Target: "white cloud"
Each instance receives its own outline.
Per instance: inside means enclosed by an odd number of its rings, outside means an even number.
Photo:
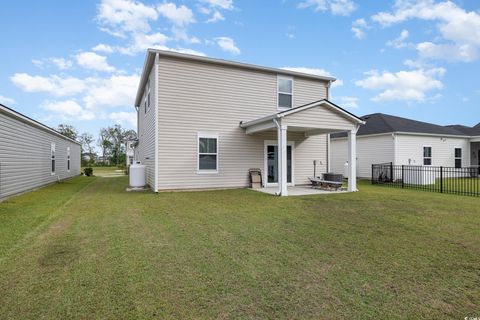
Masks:
[[[388,26],[406,21],[412,19],[417,19],[437,22],[437,28],[444,43],[434,43],[428,42],[418,45],[419,54],[425,58],[467,62],[475,60],[478,56],[478,51],[480,47],[480,13],[473,11],[468,12],[451,1],[442,1],[437,3],[432,0],[397,0],[392,13],[388,12],[381,12],[373,16],[372,19],[384,26]],[[458,50],[462,52],[459,55]]]
[[[358,108],[358,101],[359,99],[355,97],[345,96],[338,98],[339,102],[339,105],[342,107],[353,109]]]
[[[228,37],[219,37],[215,38],[217,45],[224,51],[228,52],[232,54],[237,55],[241,53],[240,49],[237,47],[233,39]]]
[[[40,107],[45,110],[54,113],[56,117],[58,117],[64,120],[91,120],[95,119],[95,114],[90,110],[86,110],[79,105],[76,101],[72,100],[67,100],[63,101],[44,101]],[[50,114],[49,116],[51,117],[54,115]]]
[[[107,54],[109,53],[113,53],[115,50],[112,46],[104,44],[98,44],[98,45],[92,48],[92,51],[98,52],[102,52]]]
[[[24,73],[15,73],[10,79],[18,87],[27,92],[43,92],[51,94],[55,96],[65,96],[77,94],[85,91],[86,85],[84,81],[80,79],[71,77],[62,77],[54,75],[48,77],[38,76],[34,76]]]
[[[103,31],[106,31],[115,36],[125,37],[125,32],[148,32],[152,29],[149,24],[149,20],[155,20],[158,18],[158,14],[154,7],[146,5],[140,2],[128,0],[103,0],[98,7],[97,20],[103,27]]]
[[[69,69],[73,66],[73,62],[70,60],[64,58],[60,58],[50,57],[52,58],[34,59],[33,58],[32,63],[36,66],[42,68],[46,66],[53,65],[59,69],[61,70],[65,70]]]
[[[129,124],[130,126],[135,128],[137,125],[137,116],[136,112],[114,112],[109,114],[109,119],[114,120],[116,123],[121,124]]]
[[[437,89],[442,89],[444,84],[439,80],[444,74],[446,69],[440,68],[433,68],[431,69],[420,69],[409,71],[401,71],[394,73],[386,71],[380,73],[375,70],[365,73],[367,77],[365,79],[356,81],[355,84],[360,87],[372,90],[378,90],[383,91],[371,99],[379,102],[396,100],[413,101],[425,101],[427,98],[427,92]]]
[[[0,96],[0,103],[4,104],[5,105],[11,105],[16,104],[16,101],[14,99],[1,95]]]
[[[73,65],[72,61],[62,58],[51,58],[51,61],[61,70],[65,70],[71,68]]]
[[[234,9],[233,0],[201,0],[202,2],[207,4],[211,7],[215,8],[219,8],[225,10],[232,10]]]
[[[112,75],[106,78],[95,77],[91,77],[83,79],[73,78],[63,78],[56,75],[52,75],[48,77],[34,76],[26,74],[16,74],[10,78],[13,83],[22,89],[27,92],[43,92],[55,97],[71,97],[66,101],[73,101],[78,105],[80,100],[84,106],[83,109],[98,112],[104,108],[119,107],[131,107],[133,104],[138,84],[140,79],[139,75]],[[45,105],[51,110],[58,110],[62,109],[64,114],[66,114],[67,106],[74,110],[80,110],[71,103],[58,105],[58,101],[54,102],[48,101]]]
[[[149,48],[160,49],[164,48],[169,38],[165,35],[161,33],[155,33],[151,34],[135,34],[132,39],[132,42],[128,46],[124,47],[117,47],[118,51],[123,54],[132,55],[136,54],[140,52],[145,52],[145,50]]]
[[[88,90],[83,98],[83,100],[87,109],[98,109],[102,107],[112,107],[133,106],[136,93],[140,77],[137,75],[114,75],[105,79],[96,79],[92,80]]]
[[[108,64],[106,57],[99,55],[94,52],[82,52],[75,56],[77,63],[84,68],[99,71],[111,72],[116,71],[114,67]]]
[[[416,48],[421,58],[436,59],[441,59],[449,61],[455,61],[470,62],[476,60],[478,56],[478,50],[470,44],[435,44],[431,42],[423,42],[418,44],[417,44]]]
[[[357,5],[351,0],[307,0],[302,2],[297,6],[300,8],[306,8],[313,7],[315,12],[321,12],[330,11],[332,14],[337,15],[347,16],[357,9]]]
[[[299,67],[282,67],[281,69],[297,72],[316,75],[319,76],[334,77],[331,73],[323,69],[319,68]],[[336,81],[332,83],[332,87],[339,87],[343,85],[343,81],[339,79],[336,80]]]
[[[358,19],[353,22],[352,24],[351,31],[354,33],[355,37],[361,40],[362,39],[365,37],[365,30],[368,29],[369,29],[369,27],[366,21],[362,18],[363,19]]]
[[[163,3],[157,7],[158,12],[167,19],[173,24],[180,27],[184,27],[194,22],[195,22],[193,13],[189,8],[184,5],[177,7],[175,3]]]
[[[404,30],[406,29],[402,30],[399,36],[393,40],[387,42],[386,45],[389,46],[393,47],[398,49],[406,47],[408,44],[404,41],[409,37],[409,33],[408,30]]]
[[[218,11],[214,11],[214,12],[211,18],[206,21],[206,23],[214,23],[216,22],[225,20],[224,16]]]

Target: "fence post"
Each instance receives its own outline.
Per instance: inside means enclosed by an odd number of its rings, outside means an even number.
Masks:
[[[371,182],[373,186],[374,183],[374,164],[372,164],[371,169]]]
[[[394,180],[393,171],[393,162],[390,162],[390,174],[391,182],[395,181]]]
[[[443,166],[440,166],[440,192],[443,193]]]
[[[402,188],[404,188],[404,166],[403,164],[401,170],[402,184]]]

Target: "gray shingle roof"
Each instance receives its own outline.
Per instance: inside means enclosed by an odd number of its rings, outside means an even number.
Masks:
[[[462,125],[450,125],[446,127],[452,128],[465,134],[465,135],[474,136],[480,135],[480,126],[478,125],[474,127],[470,127]]]
[[[360,126],[360,127],[357,133],[358,136],[375,134],[398,132],[421,133],[428,134],[438,134],[463,136],[480,135],[480,124],[473,128],[469,127],[456,125],[452,126],[443,126],[390,115],[381,113],[376,113],[368,115],[362,116],[361,119],[365,120],[367,124]],[[344,131],[341,133],[336,133],[331,135],[332,138],[343,137],[347,135]]]

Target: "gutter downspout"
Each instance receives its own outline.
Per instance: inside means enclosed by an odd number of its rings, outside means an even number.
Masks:
[[[158,127],[159,127],[158,121],[159,107],[158,103],[159,99],[158,67],[159,63],[159,53],[156,53],[155,57],[154,68],[154,73],[155,81],[154,79],[155,91],[155,101],[154,108],[155,106],[154,114],[155,142],[154,153],[155,151],[154,164],[155,167],[154,172],[155,175],[154,180],[154,192],[158,193],[158,185],[159,163],[159,157],[158,153],[159,149],[158,142],[159,144],[159,131]]]

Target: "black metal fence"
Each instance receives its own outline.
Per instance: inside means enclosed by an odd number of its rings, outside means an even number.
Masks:
[[[457,168],[453,167],[433,166],[394,165],[392,163],[372,164],[372,184],[380,184],[391,187],[421,190],[444,193],[473,196],[480,196],[480,167],[467,167]]]

